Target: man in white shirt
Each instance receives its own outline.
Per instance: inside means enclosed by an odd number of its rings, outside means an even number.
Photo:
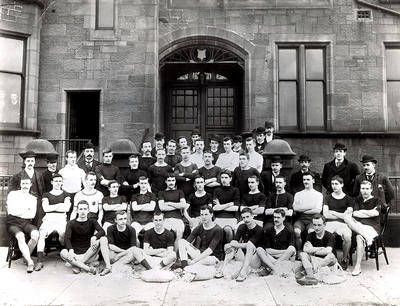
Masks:
[[[263,165],[264,159],[263,161],[263,156],[255,151],[255,147],[256,143],[255,144],[255,139],[251,137],[247,137],[249,138],[246,138],[246,148],[248,152],[249,156],[249,166],[254,168],[258,170],[259,173],[261,173],[263,169]]]
[[[225,137],[223,140],[223,144],[225,152],[220,154],[216,163],[216,166],[220,167],[223,170],[228,170],[232,172],[236,169],[235,168],[239,166],[239,154],[232,151],[232,139],[229,137]]]
[[[77,192],[81,190],[85,180],[85,172],[83,169],[79,168],[76,162],[77,158],[77,152],[69,149],[66,153],[66,158],[67,164],[58,173],[63,177],[63,190],[71,194],[71,198],[73,199],[73,197]]]
[[[204,166],[203,153],[205,144],[203,139],[200,138],[195,140],[195,152],[190,155],[190,162],[191,162],[197,165],[197,168],[200,168]]]
[[[7,208],[8,212],[7,219],[7,231],[17,239],[19,249],[27,262],[27,272],[32,273],[34,269],[34,263],[31,257],[32,252],[36,246],[39,238],[39,232],[36,226],[32,225],[32,219],[36,216],[37,198],[29,193],[32,184],[30,178],[26,175],[22,175],[20,181],[20,190],[11,191],[8,195],[7,200]],[[25,235],[29,235],[30,239],[26,244]]]
[[[323,197],[322,193],[318,192],[313,187],[314,182],[315,184],[313,173],[308,172],[303,174],[303,182],[305,189],[301,191],[296,193],[294,197],[293,209],[296,214],[297,212],[297,220],[294,224],[294,229],[296,242],[296,246],[297,250],[301,250],[302,246],[302,242],[301,235],[303,231],[307,230],[308,234],[314,230],[312,220],[314,214],[318,214],[322,213]]]

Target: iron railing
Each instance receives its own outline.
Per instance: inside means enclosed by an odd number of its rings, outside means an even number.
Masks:
[[[65,152],[68,150],[73,150],[77,152],[78,156],[78,161],[81,156],[83,150],[86,143],[91,141],[91,139],[48,139],[48,141],[52,144],[59,155],[58,158],[58,167],[60,168],[64,167],[65,163]]]
[[[392,184],[394,189],[395,195],[394,199],[391,202],[391,207],[390,214],[400,214],[400,176],[390,176],[389,179]]]
[[[8,191],[8,187],[12,177],[12,175],[0,175],[0,214],[6,214],[7,206],[6,204]]]

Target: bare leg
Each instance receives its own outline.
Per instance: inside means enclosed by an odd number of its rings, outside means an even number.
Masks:
[[[296,249],[299,251],[301,251],[302,247],[301,230],[300,228],[294,228],[295,238]]]
[[[256,248],[252,242],[250,241],[248,241],[246,247],[246,252],[243,265],[240,271],[239,276],[239,277],[246,278],[249,272],[250,268],[250,264],[254,254],[256,253]]]
[[[105,275],[111,272],[111,267],[109,251],[108,245],[108,241],[106,237],[104,236],[100,238],[100,250],[104,261],[106,266],[104,270],[100,273],[101,276]]]
[[[352,273],[353,275],[357,275],[361,273],[361,263],[364,255],[365,249],[365,244],[364,239],[361,235],[357,235],[356,238],[357,243],[356,254],[356,261],[353,272]]]
[[[30,233],[30,239],[28,243],[29,253],[32,254],[33,250],[34,250],[38,242],[39,236],[39,231],[35,230]]]
[[[30,255],[31,254],[28,246],[25,241],[25,236],[23,232],[18,232],[15,236],[16,240],[17,238],[18,246],[23,256],[29,265],[33,265],[33,261]]]
[[[312,277],[314,274],[313,270],[313,266],[310,260],[309,254],[305,253],[306,252],[302,252],[300,253],[300,257],[303,267],[304,267],[307,274],[307,275]]]
[[[281,255],[280,254],[277,260],[279,261],[288,260],[293,257],[296,253],[296,251],[295,247],[291,246],[290,246],[285,250],[281,250],[283,251]]]
[[[95,274],[95,270],[87,265],[83,262],[79,261],[69,253],[67,249],[63,249],[60,254],[61,258],[69,263],[73,266],[77,267],[87,272],[89,272],[93,274]]]
[[[264,249],[262,247],[258,247],[260,248],[257,248],[257,254],[259,257],[262,263],[267,266],[273,270],[274,270],[276,262],[276,258],[275,260],[270,254],[266,253]]]
[[[226,243],[228,243],[232,241],[234,236],[233,230],[230,226],[226,226],[223,228],[225,235],[225,239]]]

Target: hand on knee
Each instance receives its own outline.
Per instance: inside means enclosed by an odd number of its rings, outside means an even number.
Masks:
[[[31,239],[36,241],[38,240],[40,235],[39,236],[39,231],[35,230],[33,231],[32,231],[30,235]]]

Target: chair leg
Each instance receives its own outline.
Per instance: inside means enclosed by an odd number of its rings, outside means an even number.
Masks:
[[[8,268],[11,268],[12,258],[13,257],[16,245],[16,243],[17,243],[15,238],[11,238],[12,240],[9,244],[8,252],[7,254]]]
[[[374,248],[375,246],[374,253],[375,255],[376,267],[379,272],[379,256],[378,252],[379,244],[377,240],[375,240],[374,243]]]
[[[385,260],[388,266],[389,264],[389,263],[385,247],[383,242],[381,242],[381,246],[383,254],[384,254]]]

